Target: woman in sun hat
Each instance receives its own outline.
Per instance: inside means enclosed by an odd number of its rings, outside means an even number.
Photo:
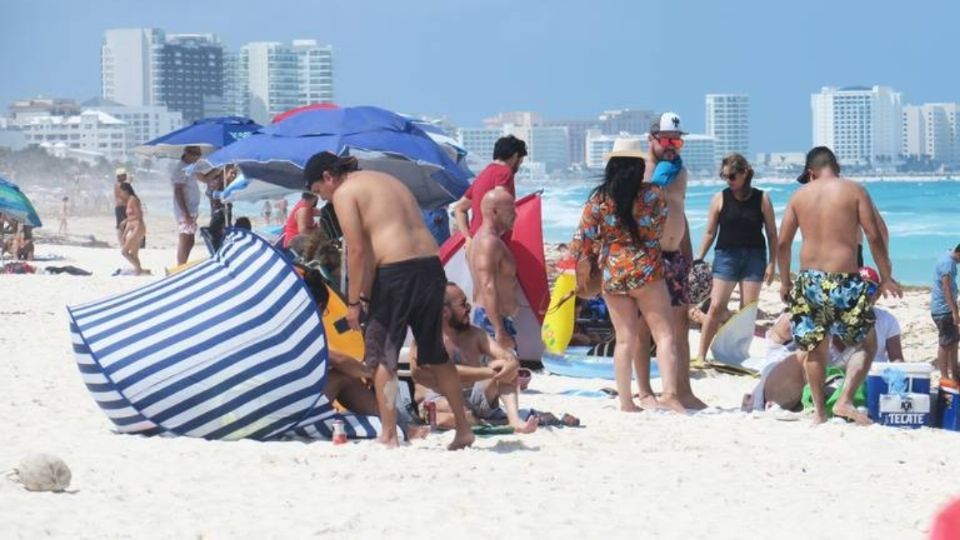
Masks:
[[[774,277],[777,237],[775,214],[769,195],[751,186],[754,172],[746,159],[741,154],[733,153],[723,158],[719,175],[726,181],[728,187],[713,197],[708,211],[707,224],[698,258],[702,261],[718,236],[713,263],[713,281],[710,306],[703,324],[698,357],[699,362],[705,361],[706,355],[719,326],[719,316],[726,308],[734,288],[739,284],[741,292],[741,307],[758,300],[763,281],[770,285]]]
[[[666,201],[660,188],[643,183],[645,169],[644,152],[640,139],[618,138],[609,154],[602,183],[594,189],[585,205],[579,225],[569,251],[577,261],[593,259],[602,272],[602,292],[617,336],[614,357],[616,383],[622,411],[640,411],[632,398],[632,361],[637,355],[639,343],[638,336],[641,315],[651,329],[660,351],[658,362],[663,381],[663,392],[659,401],[653,394],[641,396],[641,405],[648,408],[661,407],[685,411],[677,398],[677,362],[675,338],[671,323],[671,302],[664,279],[664,266],[660,241],[666,219]]]

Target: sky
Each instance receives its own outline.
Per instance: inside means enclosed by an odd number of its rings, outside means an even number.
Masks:
[[[955,0],[872,1],[862,0],[681,0],[665,1],[615,0],[359,0],[337,1],[305,0],[158,1],[114,0],[0,0],[0,107],[18,99],[39,95],[85,99],[99,95],[99,55],[104,29],[153,26],[171,33],[214,32],[232,50],[249,41],[283,41],[306,37],[334,47],[335,100],[342,105],[376,105],[402,112],[446,117],[459,126],[480,126],[481,120],[502,111],[533,110],[550,119],[593,118],[604,109],[639,108],[678,112],[688,132],[703,132],[705,93],[747,93],[751,101],[751,151],[805,151],[811,142],[810,95],[824,86],[887,85],[903,93],[903,103],[960,102],[960,70],[956,70],[956,21],[960,19],[960,3]]]

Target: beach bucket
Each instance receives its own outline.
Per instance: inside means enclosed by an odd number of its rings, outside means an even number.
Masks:
[[[931,425],[930,379],[932,368],[928,363],[899,363],[879,362],[872,365],[867,378],[867,404],[870,418],[879,424],[896,427],[911,428],[918,428]]]
[[[938,421],[937,426],[947,430],[960,431],[960,391],[956,382],[945,379],[941,379],[937,402]]]

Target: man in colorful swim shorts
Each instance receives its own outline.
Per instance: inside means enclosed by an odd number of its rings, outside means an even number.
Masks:
[[[815,411],[814,425],[827,421],[824,392],[825,368],[832,337],[836,336],[845,346],[857,348],[847,367],[846,384],[832,411],[834,415],[863,424],[870,424],[869,418],[854,407],[853,394],[864,380],[877,347],[874,329],[875,317],[870,301],[867,284],[859,275],[857,263],[857,242],[860,229],[864,231],[880,273],[880,293],[902,297],[902,290],[892,276],[892,267],[872,200],[862,185],[835,176],[839,167],[832,151],[825,147],[816,147],[807,154],[805,177],[819,181],[807,183],[792,195],[785,210],[778,242],[782,300],[790,306],[792,334],[802,358],[807,379],[812,391]],[[791,249],[798,227],[802,235],[800,254],[800,272],[795,283],[791,283]]]

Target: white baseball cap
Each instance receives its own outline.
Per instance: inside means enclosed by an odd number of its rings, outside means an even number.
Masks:
[[[122,168],[117,168],[115,171],[115,176],[127,175],[128,174],[126,169],[121,167]]]
[[[686,132],[682,131],[680,117],[676,113],[670,112],[664,112],[661,116],[658,122],[655,122],[651,129],[651,133],[666,132],[677,132],[681,134],[686,134]]]

